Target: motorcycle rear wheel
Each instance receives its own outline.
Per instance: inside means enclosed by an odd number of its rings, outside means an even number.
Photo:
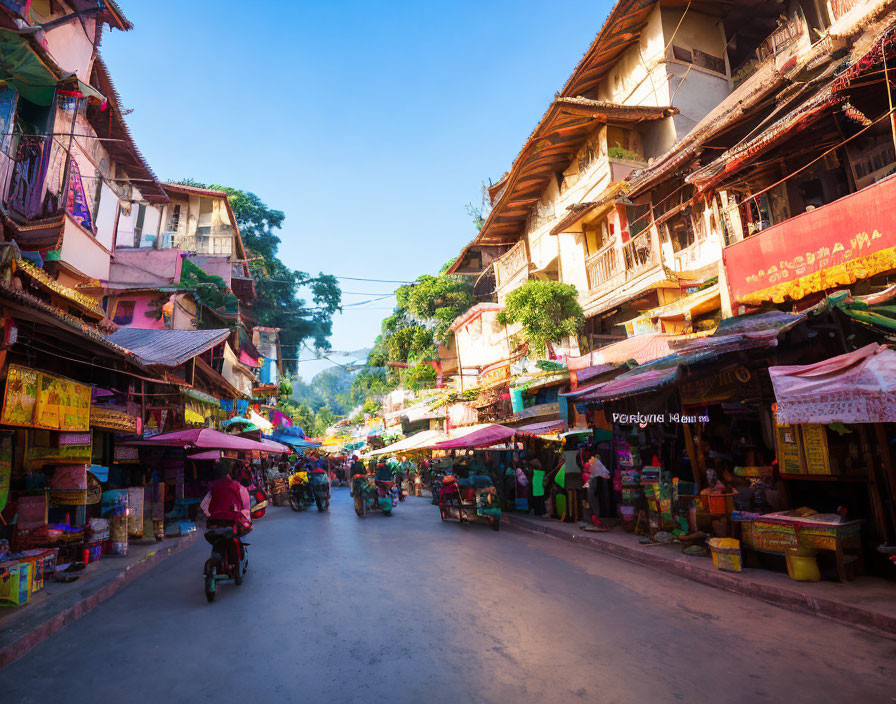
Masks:
[[[356,496],[355,499],[355,511],[358,517],[364,517],[366,510],[364,499],[362,497]]]
[[[216,594],[216,569],[214,560],[210,559],[206,562],[205,573],[205,593],[207,600],[209,603],[213,602]]]
[[[499,531],[500,529],[500,518],[490,518],[489,520],[489,524],[491,528],[495,531]]]
[[[297,512],[301,511],[300,505],[290,493],[289,500],[289,505],[292,510]]]
[[[329,499],[325,499],[317,498],[316,503],[318,511],[323,512],[327,511],[329,506]]]
[[[388,516],[387,517],[392,515],[392,511],[391,509],[387,510],[384,509],[382,512],[384,516]]]

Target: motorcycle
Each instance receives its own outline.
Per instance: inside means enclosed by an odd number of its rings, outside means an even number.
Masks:
[[[248,568],[248,543],[244,542],[237,530],[237,525],[217,526],[205,530],[204,537],[212,546],[212,556],[206,561],[204,569],[205,593],[208,603],[213,602],[217,592],[217,584],[222,581],[232,580],[236,586],[241,585]],[[257,502],[249,514],[254,520],[264,515],[268,501]]]
[[[369,511],[380,510],[386,516],[390,516],[398,500],[394,481],[388,481],[376,480],[372,477],[365,475],[357,475],[353,478],[352,493],[356,514],[360,517],[364,517]]]
[[[328,510],[330,498],[330,486],[328,474],[325,472],[310,472],[309,478],[314,501],[319,511],[323,512]]]
[[[496,488],[487,477],[478,476],[462,486],[454,476],[444,476],[439,489],[438,500],[441,520],[455,519],[462,523],[485,522],[495,531],[499,531],[502,514]]]
[[[295,511],[300,512],[305,510],[315,503],[315,498],[313,490],[310,486],[311,480],[307,482],[299,478],[289,487],[288,496],[289,506]]]

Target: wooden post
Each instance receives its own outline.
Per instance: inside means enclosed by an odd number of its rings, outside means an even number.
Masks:
[[[877,533],[889,543],[891,535],[886,518],[877,478],[876,467],[873,454],[870,447],[868,431],[865,424],[857,424],[862,452],[867,467],[869,479],[869,493],[875,526]]]
[[[875,423],[874,428],[879,452],[885,471],[888,485],[886,493],[886,502],[890,509],[889,513],[890,521],[896,524],[896,515],[894,515],[894,506],[896,506],[896,468],[894,468],[891,452],[884,427],[882,423]]]
[[[704,486],[704,479],[702,463],[699,461],[695,447],[694,441],[689,424],[683,423],[682,427],[687,451],[691,462],[691,466],[695,484],[698,493]]]

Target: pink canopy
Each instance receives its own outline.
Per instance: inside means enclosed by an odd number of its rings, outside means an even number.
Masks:
[[[815,364],[798,366],[774,366],[769,368],[769,374],[773,385],[778,406],[777,419],[780,424],[818,423],[825,424],[834,422],[855,423],[896,422],[896,352],[873,343],[856,351],[831,358]]]
[[[436,444],[431,448],[438,450],[461,449],[470,449],[494,445],[510,439],[517,433],[514,429],[496,424],[492,424],[468,434]]]
[[[278,443],[267,444],[246,438],[221,432],[213,429],[205,428],[178,431],[155,436],[144,441],[130,444],[157,446],[177,446],[185,448],[220,449],[243,451],[288,452],[286,448]],[[283,449],[276,449],[271,446],[276,446]]]

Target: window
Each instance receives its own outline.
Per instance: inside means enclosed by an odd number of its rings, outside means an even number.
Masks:
[[[117,325],[128,325],[132,323],[133,319],[135,305],[135,301],[119,301],[116,306],[113,322]]]
[[[695,237],[690,216],[690,208],[688,210],[675,216],[669,221],[668,228],[670,240],[672,244],[673,251],[678,252],[695,243]]]
[[[599,222],[590,223],[583,226],[586,241],[587,255],[591,256],[595,254],[599,251],[609,242],[610,236],[607,220],[603,219]]]
[[[100,170],[95,170],[95,186],[94,207],[92,215],[92,219],[95,230],[99,214],[102,191],[103,181]]]
[[[138,212],[134,231],[136,246],[140,246],[145,219],[146,207],[144,204],[140,204],[138,208]]]
[[[168,231],[175,233],[179,231],[181,215],[181,204],[176,204],[172,206],[171,214],[169,216]]]

